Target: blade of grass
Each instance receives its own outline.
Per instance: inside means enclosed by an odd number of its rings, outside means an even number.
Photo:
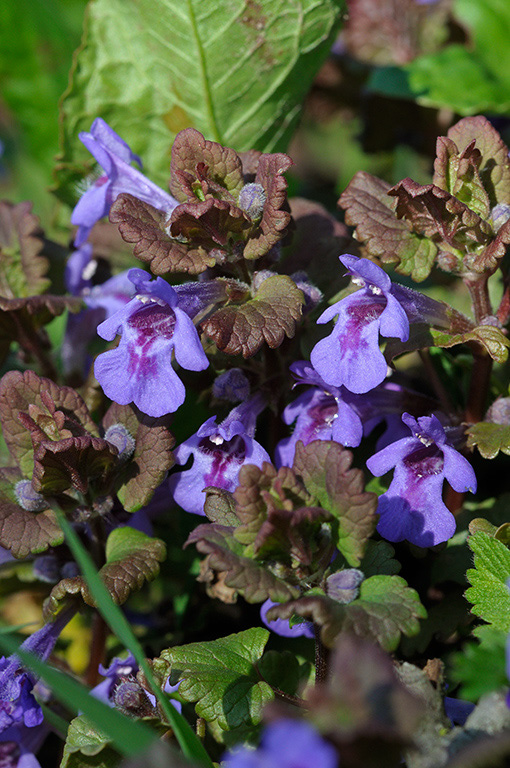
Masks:
[[[48,706],[39,700],[39,705],[43,711],[45,722],[49,724],[54,732],[56,733],[65,741],[66,739],[69,723],[62,717],[55,712]]]
[[[185,718],[174,708],[157,683],[148,664],[142,647],[132,630],[122,611],[114,602],[98,574],[94,564],[73,528],[60,510],[56,510],[58,515],[59,522],[65,535],[66,540],[95,600],[97,608],[112,631],[121,642],[131,651],[158,701],[175,735],[185,757],[195,761],[206,768],[213,768],[213,763],[202,744]]]
[[[152,745],[157,737],[150,729],[141,723],[126,717],[119,712],[90,695],[89,690],[79,682],[44,662],[36,655],[21,648],[18,642],[8,635],[0,635],[0,647],[5,654],[15,654],[25,666],[29,668],[50,687],[57,699],[75,713],[82,712],[103,732],[111,739],[112,743],[121,754],[127,757],[135,756]]]

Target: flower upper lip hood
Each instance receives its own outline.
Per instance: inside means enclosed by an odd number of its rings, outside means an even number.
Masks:
[[[84,243],[95,223],[108,214],[110,207],[119,194],[128,193],[161,210],[171,213],[178,203],[174,198],[148,179],[129,164],[134,161],[142,166],[140,158],[134,154],[127,143],[101,118],[95,118],[90,131],[79,133],[79,138],[105,172],[83,195],[72,212],[71,223],[79,227],[75,239],[75,246],[79,247]]]
[[[95,363],[95,374],[106,395],[119,404],[127,404],[133,401],[143,412],[151,416],[158,417],[174,411],[185,401],[185,389],[172,366],[172,350],[179,365],[188,370],[199,371],[208,367],[209,362],[201,345],[197,331],[189,315],[179,307],[179,297],[176,291],[160,277],[151,280],[150,275],[141,269],[131,269],[127,276],[137,290],[136,296],[121,309],[98,326],[97,332],[103,338],[111,342],[119,332],[122,337],[117,348],[109,350],[98,356]]]
[[[337,318],[335,326],[331,334],[317,343],[313,349],[310,358],[313,366],[326,383],[337,387],[344,385],[349,391],[359,394],[368,392],[384,380],[387,370],[385,358],[379,348],[379,334],[385,337],[396,337],[403,341],[409,338],[409,321],[401,302],[393,295],[391,280],[383,269],[366,259],[360,259],[347,254],[340,257],[340,261],[344,264],[355,281],[360,283],[362,289],[342,299],[324,311],[317,322],[321,324]]]
[[[387,491],[379,497],[378,513],[380,517],[377,529],[382,536],[393,542],[405,540],[424,547],[435,545],[449,539],[455,531],[455,519],[442,500],[442,486],[445,478],[456,492],[476,491],[476,477],[468,460],[450,445],[444,428],[435,416],[415,418],[404,412],[402,419],[412,432],[411,436],[403,438],[385,447],[367,461],[367,466],[374,475],[381,476],[395,467],[394,477]]]

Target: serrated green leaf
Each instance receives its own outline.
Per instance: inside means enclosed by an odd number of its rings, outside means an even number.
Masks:
[[[510,426],[502,424],[498,424],[487,422],[480,422],[470,427],[467,431],[468,441],[468,447],[472,448],[476,446],[483,457],[487,459],[492,459],[496,457],[501,450],[505,455],[510,455]]]
[[[196,702],[196,713],[208,721],[218,720],[219,725],[226,730],[242,725],[260,722],[263,706],[274,698],[272,687],[260,679],[257,669],[257,663],[261,658],[270,633],[262,628],[253,628],[213,641],[190,644],[164,650],[156,663],[161,667],[161,660],[167,664],[173,678],[181,680],[178,693],[185,701]]]
[[[475,556],[474,561],[474,568],[467,571],[467,579],[472,586],[465,593],[466,598],[473,606],[471,610],[474,614],[495,627],[506,632],[510,632],[510,592],[505,584],[510,576],[510,551],[506,546],[496,539],[483,532],[478,531],[468,539],[469,546]]]
[[[464,333],[452,334],[445,331],[430,328],[430,334],[432,338],[434,346],[442,348],[449,348],[462,343],[476,342],[483,346],[488,353],[495,361],[500,363],[505,362],[508,357],[508,349],[510,342],[503,334],[500,329],[493,326],[482,325]]]
[[[506,633],[487,626],[477,628],[484,631],[480,634],[480,644],[470,643],[465,645],[462,652],[456,653],[452,656],[451,676],[453,681],[461,684],[460,697],[476,701],[483,695],[500,689],[508,685],[506,673],[505,653],[507,638]]]
[[[101,115],[142,156],[149,176],[166,187],[172,140],[178,131],[192,125],[207,137],[240,151],[254,148],[268,151],[285,147],[298,118],[301,103],[319,67],[328,54],[342,18],[343,0],[294,0],[262,0],[256,3],[234,0],[215,6],[213,14],[209,3],[196,0],[161,0],[157,2],[126,0],[95,0],[90,4],[86,36],[75,62],[70,85],[62,103],[61,161],[58,177],[62,192],[72,199],[71,185],[87,156],[76,139],[80,130],[88,131],[94,118]]]
[[[77,718],[73,719],[69,725],[66,743],[66,748],[69,753],[78,751],[86,755],[91,756],[96,755],[111,741],[105,733],[96,728],[92,722],[84,715],[79,715]]]

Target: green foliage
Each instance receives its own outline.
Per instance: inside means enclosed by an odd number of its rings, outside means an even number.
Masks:
[[[120,755],[109,746],[110,740],[104,733],[96,729],[87,717],[81,715],[70,722],[60,768],[83,768],[90,766],[96,768],[112,768],[120,762]]]
[[[328,53],[341,20],[343,0],[327,0],[318,4],[310,0],[302,0],[290,6],[283,0],[265,0],[251,5],[239,0],[217,7],[212,15],[208,5],[186,0],[159,3],[118,0],[95,0],[90,6],[86,35],[74,66],[70,85],[62,104],[62,160],[59,173],[61,192],[72,198],[70,187],[86,156],[75,141],[78,131],[88,130],[93,119],[100,114],[144,158],[149,176],[164,187],[168,178],[169,152],[174,136],[188,126],[196,127],[209,139],[236,146],[238,150],[259,149],[269,151],[286,145],[296,122],[302,101],[318,68]]]
[[[502,543],[485,532],[479,531],[469,538],[468,544],[475,556],[473,569],[468,570],[467,577],[471,586],[466,592],[466,597],[473,606],[471,610],[474,614],[490,624],[495,628],[508,633],[510,629],[510,592],[506,584],[510,576],[510,550]]]
[[[161,675],[172,671],[172,679],[181,680],[179,695],[186,701],[196,702],[196,713],[208,721],[217,721],[223,729],[233,729],[245,724],[258,724],[261,719],[263,706],[274,698],[274,694],[270,685],[261,678],[258,666],[270,633],[263,628],[253,628],[215,641],[190,644],[164,650],[155,662],[156,668]]]
[[[508,685],[508,679],[506,675],[505,652],[507,637],[505,632],[486,626],[478,628],[476,633],[480,640],[479,644],[471,643],[465,645],[462,652],[454,654],[451,659],[452,663],[451,674],[453,681],[461,685],[460,696],[475,702],[482,696],[502,688]]]
[[[507,455],[510,455],[510,427],[505,424],[498,424],[487,422],[480,422],[469,427],[467,431],[469,448],[476,446],[482,456],[486,459],[492,459],[496,457],[500,451]]]

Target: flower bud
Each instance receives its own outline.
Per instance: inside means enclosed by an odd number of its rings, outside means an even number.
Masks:
[[[24,479],[26,480],[21,480],[14,486],[14,491],[18,504],[24,509],[31,512],[40,512],[49,506],[42,495],[38,493],[33,489],[31,481]]]
[[[231,402],[240,402],[248,399],[250,392],[250,385],[246,376],[242,370],[238,368],[233,368],[219,375],[215,380],[213,386],[213,396],[218,399],[227,400]]]
[[[326,582],[326,589],[328,596],[342,604],[348,604],[357,598],[359,594],[359,586],[365,577],[362,571],[355,569],[345,569],[329,576]]]
[[[135,440],[123,424],[117,423],[108,428],[105,434],[105,439],[117,448],[119,453],[119,458],[126,460],[132,456],[135,448]]]
[[[247,183],[241,190],[238,201],[238,206],[248,214],[253,221],[261,217],[266,200],[266,194],[264,189],[259,183]]]

